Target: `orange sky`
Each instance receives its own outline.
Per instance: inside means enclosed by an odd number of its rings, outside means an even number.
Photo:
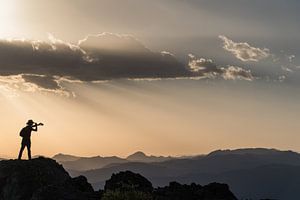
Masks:
[[[19,132],[29,118],[45,124],[32,139],[32,154],[51,156],[57,153],[65,153],[86,156],[100,155],[104,156],[113,155],[124,156],[140,150],[148,154],[161,155],[186,155],[207,153],[217,149],[253,147],[267,147],[300,151],[299,94],[300,69],[299,50],[299,22],[296,17],[298,13],[297,6],[281,1],[274,4],[264,1],[259,5],[251,2],[238,2],[220,6],[219,1],[145,0],[92,0],[88,1],[58,0],[45,1],[35,0],[0,0],[0,34],[1,46],[0,57],[9,59],[0,59],[0,121],[0,156],[16,157],[20,146]],[[116,76],[126,79],[122,74],[130,74],[132,68],[109,69],[102,74],[103,66],[97,62],[103,55],[93,58],[93,50],[90,55],[77,42],[90,34],[108,35],[118,39],[116,43],[99,41],[101,48],[105,47],[109,49],[127,53],[126,48],[132,47],[146,52],[159,60],[173,61],[185,70],[209,70],[209,66],[215,69],[205,80],[194,80],[190,77],[185,79],[175,78],[171,80],[158,76],[156,80],[118,80],[94,83],[64,82],[65,91],[57,89],[56,93],[38,89],[37,82],[43,85],[59,88],[53,75],[62,77],[76,75],[77,79],[101,76],[105,80],[105,72],[120,71]],[[20,74],[31,74],[33,68],[44,74],[35,74],[33,78],[36,82],[25,81]],[[41,61],[40,53],[50,59],[32,66],[32,57]],[[81,62],[73,64],[74,60],[79,60],[90,67],[88,73],[81,73],[86,71]],[[54,63],[49,63],[58,47],[63,55],[56,53]],[[161,69],[177,74],[164,65],[162,69],[154,65],[154,70]],[[63,58],[71,59],[69,68],[60,69],[68,63]],[[23,51],[26,44],[30,51],[27,58]],[[152,71],[147,68],[153,74],[165,74],[160,71]],[[121,48],[116,44],[128,44]],[[19,63],[21,58],[28,64]],[[267,10],[270,12],[257,12],[260,10]],[[20,38],[13,42],[10,38]],[[97,67],[98,73],[92,74]],[[17,58],[15,51],[20,51]],[[13,77],[3,77],[9,74]],[[137,67],[137,71],[144,71]]]
[[[16,156],[20,145],[19,131],[28,119],[44,122],[45,126],[40,128],[39,132],[32,136],[32,150],[34,154],[51,156],[59,152],[86,156],[101,155],[114,155],[125,156],[137,150],[142,150],[149,154],[160,155],[186,155],[207,153],[216,149],[248,147],[273,147],[283,149],[299,150],[298,142],[300,124],[296,122],[299,111],[299,105],[288,97],[277,96],[270,92],[264,92],[245,85],[240,87],[237,82],[227,87],[219,87],[218,83],[208,83],[191,80],[178,80],[174,81],[121,81],[93,84],[69,84],[68,88],[76,93],[78,97],[63,97],[48,93],[44,94],[18,92],[18,96],[11,96],[2,90],[0,98],[2,114],[0,132],[1,141],[0,149],[1,155]],[[247,92],[241,91],[247,88]]]

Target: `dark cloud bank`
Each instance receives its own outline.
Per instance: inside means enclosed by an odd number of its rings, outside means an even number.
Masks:
[[[60,77],[66,77],[70,79],[84,81],[95,81],[128,78],[158,78],[201,77],[205,76],[210,77],[215,76],[219,76],[225,79],[239,79],[252,80],[252,76],[250,72],[241,68],[231,66],[224,68],[218,68],[211,60],[199,59],[192,55],[189,56],[190,60],[188,64],[184,64],[178,61],[171,53],[165,52],[153,52],[145,47],[137,40],[131,36],[106,33],[96,35],[90,35],[77,43],[79,44],[72,44],[62,41],[50,36],[48,42],[43,41],[21,40],[0,40],[0,76],[8,76],[21,75],[23,81],[34,84],[42,88],[53,90],[62,89],[59,83]],[[206,76],[209,74],[213,76]]]

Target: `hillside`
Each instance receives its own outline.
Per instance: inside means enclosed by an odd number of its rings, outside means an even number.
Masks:
[[[123,163],[130,162],[125,159],[120,158],[115,156],[109,157],[105,157],[97,156],[95,157],[83,157],[73,161],[66,161],[60,162],[66,169],[71,170],[78,171],[82,171],[94,169],[101,168],[110,164]]]
[[[104,157],[100,156],[88,157],[80,157],[72,155],[62,154],[61,153],[54,156],[52,158],[63,165],[71,174],[77,174],[78,171],[84,171],[102,168],[106,166],[122,163],[133,162],[141,162],[146,163],[157,162],[161,162],[173,159],[176,159],[172,157],[156,156],[151,155],[149,156],[144,153],[139,151],[132,154],[125,158],[121,158],[116,156]]]
[[[81,199],[93,200],[99,199],[100,196],[95,192],[84,176],[71,178],[63,168],[53,160],[45,158],[38,158],[30,161],[10,160],[0,161],[0,200],[39,200],[62,199],[83,200]]]
[[[168,157],[160,156],[156,156],[150,155],[152,156],[147,156],[146,154],[140,151],[136,152],[131,155],[130,155],[125,159],[132,162],[143,162],[147,163],[156,162],[161,162],[173,159],[175,158],[169,156]]]
[[[189,159],[177,159],[156,163],[147,163],[133,162],[113,165],[98,169],[79,173],[86,176],[95,188],[102,188],[106,179],[113,173],[128,170],[143,174],[147,178],[156,186],[163,186],[174,180],[184,183],[196,182],[202,184],[206,184],[212,182],[224,182],[229,184],[235,194],[240,198],[269,198],[280,199],[284,196],[286,200],[291,200],[300,195],[300,191],[292,189],[295,188],[300,188],[300,173],[300,154],[290,151],[282,151],[271,149],[241,149],[237,150],[216,151],[204,156],[196,157]]]
[[[55,199],[62,200],[116,200],[120,199],[125,200],[173,200],[175,195],[177,200],[195,199],[200,200],[236,200],[236,198],[229,189],[228,185],[224,184],[214,183],[204,186],[196,184],[184,185],[174,182],[162,188],[154,188],[151,182],[141,175],[130,171],[121,172],[116,174],[112,174],[105,184],[104,190],[94,191],[92,187],[84,176],[71,178],[61,165],[51,159],[40,157],[29,161],[25,160],[12,160],[0,161],[0,200],[51,200]]]
[[[82,158],[82,157],[71,155],[59,153],[52,157],[52,159],[56,160],[58,162],[64,162],[75,161],[81,158]]]

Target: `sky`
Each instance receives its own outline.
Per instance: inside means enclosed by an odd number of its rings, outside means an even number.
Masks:
[[[300,109],[299,103],[300,63],[299,11],[300,3],[295,0],[242,0],[103,0],[54,0],[50,1],[38,0],[0,0],[0,108],[2,112],[0,132],[0,157],[16,157],[20,144],[19,132],[29,118],[45,124],[37,133],[32,135],[32,150],[35,155],[52,156],[57,153],[65,153],[86,156],[99,155],[103,156],[116,155],[123,157],[140,150],[152,155],[190,155],[203,154],[218,149],[231,149],[251,147],[261,147],[300,151],[298,117]]]

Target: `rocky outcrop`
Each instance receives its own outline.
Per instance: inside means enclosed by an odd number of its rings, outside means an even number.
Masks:
[[[40,157],[32,160],[8,160],[0,162],[0,200],[30,200],[71,199],[77,200],[82,199],[100,199],[99,195],[95,193],[91,186],[84,177],[71,178],[61,165],[55,162],[54,160]]]
[[[171,182],[168,186],[161,188],[156,189],[154,193],[155,199],[156,200],[187,200],[185,199],[192,200],[237,200],[237,199],[234,195],[229,189],[228,185],[224,184],[214,183],[208,184],[210,185],[203,186],[193,183],[189,185],[183,185],[176,182]]]
[[[168,186],[160,188],[153,188],[151,182],[139,174],[128,171],[124,172],[117,173],[112,175],[111,179],[107,180],[102,200],[120,200],[118,199],[127,200],[165,200],[238,200],[234,195],[229,189],[228,185],[224,184],[214,183],[204,186],[196,184],[185,185],[175,182],[171,182]]]
[[[139,174],[128,171],[113,174],[110,179],[106,181],[105,189],[102,191],[95,192],[84,176],[71,178],[61,165],[51,159],[41,157],[28,161],[16,160],[10,160],[0,161],[0,200],[236,200],[226,184],[221,184],[215,183],[204,186],[195,184],[187,185],[182,185],[173,181],[169,186],[156,189],[152,187],[152,183],[144,177]]]
[[[117,174],[112,174],[111,178],[110,179],[106,181],[105,187],[105,191],[111,190],[112,191],[120,190],[124,191],[128,191],[133,190],[143,192],[152,192],[153,190],[152,183],[149,181],[144,177],[139,174],[131,172],[132,171],[124,171],[126,172],[121,172]]]
[[[51,200],[56,199],[75,200],[100,200],[101,194],[100,192],[94,192],[93,188],[91,186],[87,181],[85,177],[81,176],[75,178],[69,179],[64,182],[60,184],[43,187],[35,192],[32,197],[31,200]]]

